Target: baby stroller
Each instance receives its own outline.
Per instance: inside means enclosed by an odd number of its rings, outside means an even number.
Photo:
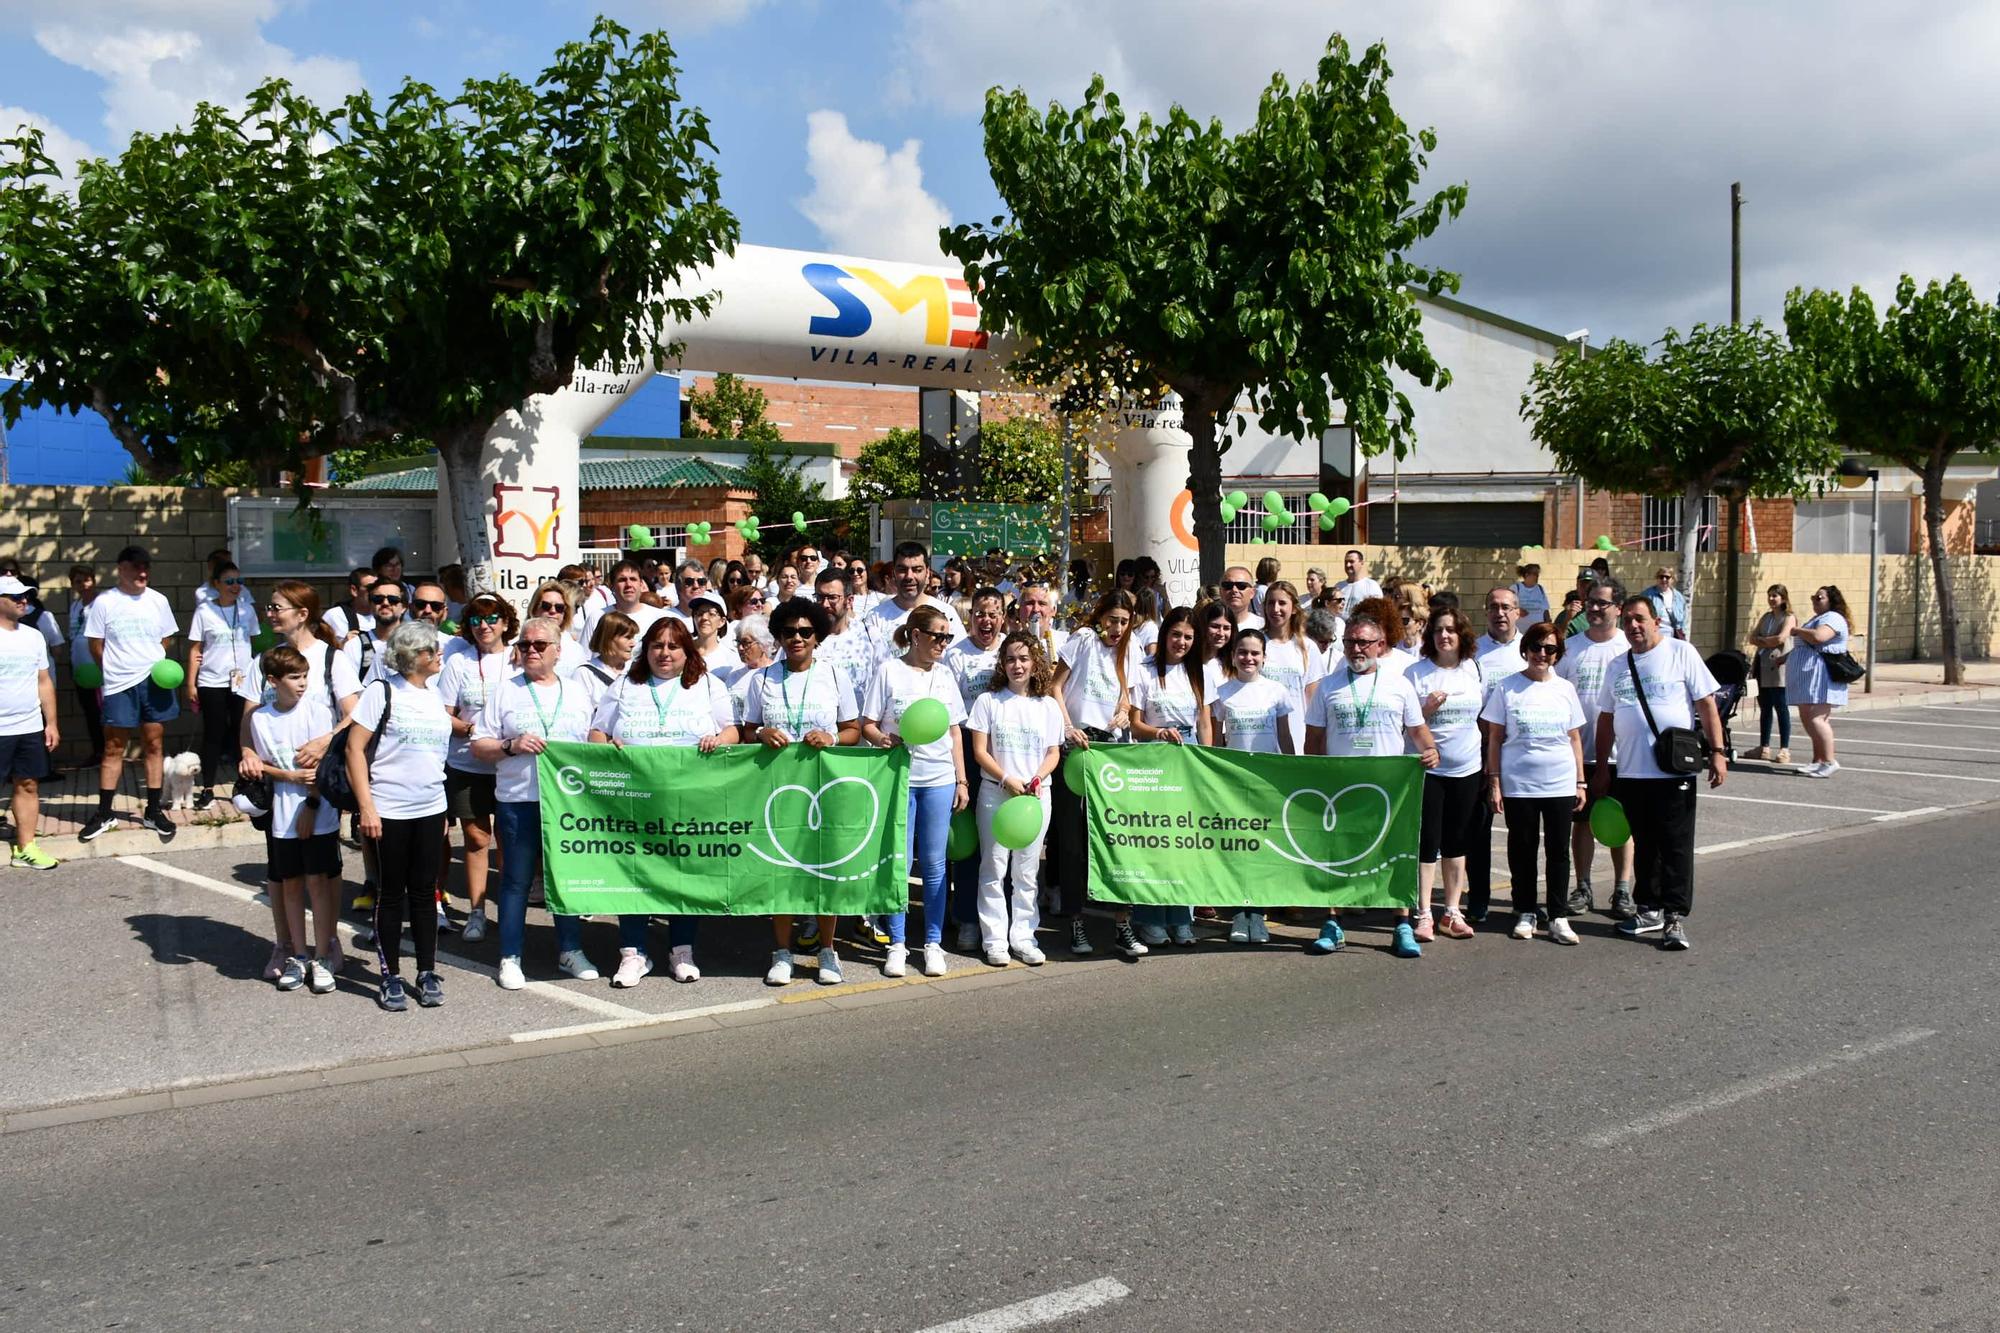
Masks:
[[[1721,723],[1725,759],[1732,762],[1736,757],[1730,731],[1731,721],[1745,694],[1751,665],[1748,657],[1740,651],[1731,649],[1718,652],[1705,659],[1705,664],[1720,686],[1714,696]]]

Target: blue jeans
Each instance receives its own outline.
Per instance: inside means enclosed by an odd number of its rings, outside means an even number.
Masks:
[[[525,920],[529,888],[542,859],[541,822],[538,802],[502,802],[498,802],[494,819],[496,837],[502,850],[502,872],[498,900],[498,921],[500,956],[522,958],[525,935]],[[581,948],[581,917],[554,915],[558,953]]]
[[[1758,696],[1760,716],[1760,744],[1767,747],[1770,743],[1773,720],[1777,722],[1780,748],[1789,748],[1790,738],[1790,713],[1788,707],[1785,686],[1760,686]]]
[[[649,957],[653,955],[648,943],[649,926],[653,919],[652,914],[622,914],[618,917],[619,939],[621,947],[635,948]],[[669,929],[669,948],[685,946],[692,947],[696,942],[699,918],[692,916],[671,916],[667,918]]]
[[[908,842],[910,859],[922,879],[925,943],[941,943],[946,904],[946,854],[955,785],[909,788]],[[887,916],[887,929],[893,944],[905,944],[907,912],[896,912]]]
[[[1180,925],[1193,925],[1193,908],[1189,906],[1155,906],[1137,905],[1132,908],[1132,918],[1136,925],[1153,925],[1169,931]]]

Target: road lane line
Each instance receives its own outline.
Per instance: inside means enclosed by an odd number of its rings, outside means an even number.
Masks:
[[[164,877],[247,903],[255,903],[260,896],[256,891],[191,871],[142,855],[123,855],[116,860],[149,870]],[[613,1019],[631,1019],[649,1017],[646,1011],[619,1004],[544,981],[529,981],[524,991]],[[493,967],[439,948],[438,962],[492,979],[498,975]],[[355,927],[344,919],[338,924],[347,944],[352,944]],[[355,956],[372,955],[372,949],[363,950],[357,945]]]
[[[1908,770],[1887,770],[1876,768],[1858,767],[1842,762],[1839,772],[1846,772],[1922,778],[1944,781],[1969,782],[1987,784],[2000,784],[2000,778]],[[1900,756],[1881,756],[1887,758],[1895,758]]]
[[[1756,798],[1710,793],[1704,795],[1703,800],[1752,803],[1874,815],[1890,814],[1894,812],[1870,808],[1837,806],[1819,803],[1787,801],[1768,798]]]
[[[1918,705],[1927,711],[1947,711],[1955,713],[1971,713],[2000,714],[2000,708],[1992,708],[1974,707],[1966,705]]]
[[[1882,718],[1863,715],[1844,716],[1840,719],[1843,727],[1855,724],[1944,728],[1959,730],[1987,730],[2000,731],[2000,725],[1924,721]]]
[[[1628,1140],[1669,1128],[1686,1120],[1800,1083],[1848,1064],[1856,1063],[1935,1037],[1939,1032],[1929,1029],[1908,1029],[1808,1062],[1736,1083],[1705,1096],[1655,1113],[1599,1133],[1587,1140],[1588,1146],[1602,1149],[1616,1146]]]
[[[2000,747],[1979,747],[1939,745],[1881,740],[1866,740],[1843,736],[1839,744],[1869,747],[1893,746],[1900,748],[1913,748],[1936,751],[1964,752],[1985,755],[2000,755]]]
[[[1097,1280],[924,1329],[919,1333],[1002,1333],[1035,1327],[1078,1315],[1127,1297],[1133,1292],[1113,1277]]]
[[[583,1035],[694,1020],[715,1015],[769,1007],[777,1003],[772,997],[716,1004],[691,1009],[648,1014],[639,1018],[629,1018],[512,1033],[507,1038],[512,1043],[529,1043],[571,1036]]]

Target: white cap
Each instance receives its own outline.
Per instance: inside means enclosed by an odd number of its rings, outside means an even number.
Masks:
[[[26,595],[30,590],[28,586],[19,579],[10,575],[0,575],[0,595],[15,596]]]
[[[268,811],[254,803],[247,794],[238,794],[232,797],[232,805],[241,813],[248,817],[256,818],[265,815]]]

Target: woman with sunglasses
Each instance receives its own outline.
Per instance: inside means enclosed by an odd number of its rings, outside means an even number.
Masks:
[[[1570,946],[1580,942],[1567,918],[1573,817],[1586,803],[1587,793],[1580,733],[1586,719],[1574,686],[1554,671],[1566,648],[1557,627],[1541,620],[1523,634],[1523,671],[1501,678],[1488,692],[1480,717],[1489,725],[1485,746],[1488,800],[1493,813],[1506,816],[1508,860],[1516,922],[1511,933],[1514,939],[1533,939],[1537,922],[1535,885],[1537,841],[1543,843],[1546,866],[1545,910],[1551,939]]]
[[[765,616],[772,604],[769,594],[760,586],[749,584],[731,591],[726,598],[730,636],[734,638],[735,626],[743,620],[753,616]]]
[[[462,937],[470,944],[484,939],[488,925],[484,906],[488,891],[489,854],[494,842],[494,818],[497,808],[495,763],[475,758],[469,745],[474,725],[491,696],[512,672],[510,648],[519,621],[510,603],[491,593],[482,593],[468,602],[458,638],[468,647],[448,660],[438,677],[438,697],[451,714],[452,735],[446,758],[445,784],[447,821],[457,821],[463,830],[466,889],[469,905]],[[579,979],[596,979],[595,971]]]
[[[243,592],[241,574],[235,562],[223,560],[207,586],[214,594],[199,603],[191,622],[185,691],[190,708],[201,716],[202,727],[200,751],[202,786],[192,808],[205,809],[214,801],[215,770],[229,758],[232,740],[241,732],[243,700],[236,690],[248,676],[251,659],[256,655],[250,643],[262,631],[256,611]]]
[[[593,656],[570,677],[585,691],[593,709],[606,692],[628,669],[637,647],[639,630],[631,619],[616,611],[610,611],[598,619],[590,641]]]
[[[740,662],[727,636],[729,622],[722,598],[713,592],[702,592],[695,595],[687,605],[696,647],[709,671],[714,672],[725,685]]]
[[[1419,895],[1412,926],[1418,943],[1429,942],[1440,929],[1448,938],[1469,938],[1475,933],[1460,909],[1466,885],[1466,855],[1472,840],[1484,827],[1477,813],[1483,785],[1480,715],[1485,686],[1476,659],[1476,630],[1457,607],[1441,606],[1426,622],[1420,660],[1405,676],[1417,696],[1440,758],[1436,767],[1424,773],[1419,862]],[[1431,907],[1440,874],[1443,881],[1443,917],[1434,921]]]
[[[1065,750],[1088,747],[1092,740],[1111,741],[1130,725],[1129,683],[1142,669],[1143,657],[1131,634],[1135,599],[1128,593],[1115,590],[1103,594],[1077,631],[1065,643],[1052,672],[1051,691],[1065,711]],[[1071,953],[1085,956],[1094,951],[1082,915],[1088,894],[1088,870],[1082,793],[1071,789],[1059,768],[1053,797],[1055,852],[1052,863],[1063,898],[1063,909],[1070,919]],[[1117,950],[1127,958],[1141,957],[1148,951],[1131,926],[1129,907],[1112,906]]]
[[[1830,716],[1834,708],[1848,703],[1848,685],[1833,679],[1827,670],[1824,655],[1847,652],[1849,640],[1848,608],[1840,589],[1827,584],[1810,594],[1812,617],[1788,630],[1795,649],[1787,656],[1785,688],[1787,700],[1798,706],[1802,726],[1810,739],[1814,761],[1800,771],[1804,777],[1830,779],[1839,768]]]
[[[356,706],[361,685],[351,659],[335,645],[333,633],[323,622],[319,596],[312,586],[297,579],[278,582],[264,608],[266,622],[281,642],[291,645],[305,658],[308,676],[306,695],[327,700],[335,726],[326,735],[311,738],[294,751],[296,768],[315,768],[336,741]],[[276,701],[276,687],[266,681],[261,658],[253,659],[236,693],[248,704],[239,723],[239,774],[247,780],[263,776],[263,766],[247,723],[254,709]],[[266,968],[265,980],[275,980],[292,954],[305,952],[305,941],[291,941],[288,926],[277,905],[278,895],[272,894],[275,948]],[[338,972],[344,961],[337,931],[337,893],[335,908],[323,922],[316,912],[313,927],[329,969]]]
[[[797,742],[816,748],[856,744],[861,736],[857,691],[842,668],[817,660],[816,651],[832,627],[827,612],[816,604],[797,597],[777,607],[770,622],[782,659],[754,674],[745,688],[742,713],[745,736],[776,750]],[[793,978],[793,917],[773,917],[774,951],[766,984],[784,986]],[[839,917],[822,914],[817,922],[819,985],[839,984],[843,979],[833,941]]]
[[[580,684],[563,678],[556,665],[567,636],[557,618],[536,616],[523,624],[516,644],[522,668],[496,687],[490,705],[478,713],[469,747],[472,759],[495,766],[496,822],[500,844],[506,851],[500,869],[498,925],[500,955],[498,977],[502,989],[520,989],[526,984],[522,967],[529,888],[541,864],[542,847],[537,757],[550,742],[581,742],[591,733],[592,713],[587,693]],[[580,917],[555,914],[554,923],[559,964],[567,975],[596,974],[582,948]]]
[[[555,619],[560,627],[561,645],[559,659],[554,668],[558,676],[567,680],[588,660],[589,654],[572,632],[575,615],[575,593],[569,584],[555,580],[545,580],[537,588],[529,602],[529,616]]]
[[[906,745],[910,752],[908,816],[909,860],[921,878],[925,935],[922,970],[925,977],[945,976],[947,968],[942,941],[947,905],[946,848],[952,815],[970,805],[962,732],[967,712],[952,669],[939,661],[954,637],[947,614],[936,605],[918,605],[894,632],[893,643],[905,653],[882,661],[866,686],[861,704],[861,735],[865,742],[884,748],[905,744],[899,724],[904,711],[921,699],[934,699],[943,704],[950,723],[944,736],[922,744]],[[906,911],[887,916],[889,942],[883,975],[903,977],[906,968]]]

